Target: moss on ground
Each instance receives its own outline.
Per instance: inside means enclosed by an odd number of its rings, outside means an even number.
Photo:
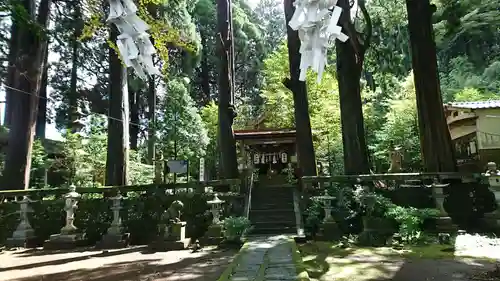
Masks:
[[[424,263],[430,260],[444,260],[449,261],[462,260],[466,257],[455,257],[453,247],[449,245],[435,245],[407,247],[401,250],[397,250],[389,247],[361,247],[343,248],[338,246],[338,244],[329,242],[310,242],[298,246],[302,259],[302,265],[312,280],[335,280],[339,281],[344,280],[358,281],[367,280],[393,280],[394,275],[404,266],[408,269],[408,265],[403,265],[411,260],[413,264]],[[420,274],[416,265],[417,270],[415,274]],[[482,259],[484,262],[488,259]]]

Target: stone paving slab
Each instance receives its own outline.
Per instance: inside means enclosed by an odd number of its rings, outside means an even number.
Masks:
[[[267,266],[263,269],[264,277],[264,281],[290,281],[296,279],[296,268],[293,262],[291,245],[288,237],[284,236],[269,236],[267,237],[252,237],[251,241],[247,243],[247,249],[239,263],[233,271],[230,281],[253,281],[260,276],[258,276],[262,266]]]

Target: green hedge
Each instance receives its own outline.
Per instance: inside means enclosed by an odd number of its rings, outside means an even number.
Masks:
[[[206,202],[212,198],[204,194],[186,193],[173,195],[153,194],[132,196],[125,198],[122,202],[123,209],[121,213],[122,221],[126,231],[131,234],[131,244],[147,244],[156,233],[158,220],[162,212],[175,200],[181,200],[184,204],[184,209],[182,215],[182,219],[187,222],[186,236],[197,238],[203,235],[211,221],[211,215],[208,211],[208,206]],[[112,221],[111,200],[89,195],[85,195],[78,203],[78,208],[75,213],[75,226],[86,233],[89,245],[95,244],[106,231]],[[35,211],[30,214],[30,222],[41,245],[52,234],[59,233],[65,221],[64,203],[63,199],[37,201],[29,205]],[[7,238],[11,236],[19,222],[19,215],[14,213],[19,210],[19,203],[1,203],[0,208],[0,243],[4,243]]]

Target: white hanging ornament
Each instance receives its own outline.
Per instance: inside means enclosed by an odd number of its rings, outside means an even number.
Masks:
[[[120,34],[117,38],[117,43],[118,50],[124,62],[127,67],[132,67],[140,78],[144,80],[150,75],[156,75],[161,76],[160,72],[153,64],[152,56],[156,51],[149,38],[150,36],[145,32],[150,29],[146,22],[137,16],[137,7],[132,0],[108,0],[110,5],[110,11],[107,22],[116,26]]]
[[[287,160],[287,154],[283,152],[281,155],[281,159],[282,163],[287,163],[288,158]]]
[[[337,0],[298,0],[293,4],[297,7],[288,25],[294,30],[297,30],[301,41],[301,46],[300,50],[301,56],[299,81],[305,81],[306,77],[307,71],[310,68],[317,73],[317,81],[320,82],[327,62],[327,51],[336,39],[345,42],[349,37],[341,32],[341,27],[337,25],[343,8],[336,6]]]
[[[260,155],[257,153],[255,153],[253,159],[253,163],[255,164],[259,164],[260,160]]]

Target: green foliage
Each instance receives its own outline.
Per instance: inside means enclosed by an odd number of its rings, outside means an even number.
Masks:
[[[342,149],[340,125],[340,116],[337,81],[335,77],[336,73],[332,67],[327,67],[320,83],[316,82],[316,75],[310,71],[307,76],[309,111],[313,133],[318,137],[315,140],[315,151],[319,159],[325,160],[330,159],[332,163],[342,162]],[[270,128],[289,128],[294,127],[294,107],[292,93],[284,86],[282,82],[284,78],[289,77],[288,54],[286,44],[281,44],[279,48],[264,61],[263,75],[266,82],[261,91],[261,95],[265,102],[263,112],[266,118],[266,126]],[[334,166],[339,170],[333,170],[341,173],[342,167]]]
[[[160,107],[162,110],[158,116],[157,129],[159,144],[158,148],[162,151],[165,159],[186,159],[190,161],[193,174],[197,171],[198,167],[197,163],[199,158],[205,155],[207,146],[209,143],[208,133],[204,123],[200,114],[188,92],[187,83],[187,79],[181,79],[177,78],[167,82],[165,91],[158,95],[162,97]]]
[[[387,211],[385,215],[388,218],[393,219],[399,224],[399,228],[398,232],[404,242],[407,243],[412,244],[419,241],[422,236],[422,227],[425,220],[439,215],[439,211],[435,209],[419,209],[412,207],[403,207],[395,205],[391,205]]]
[[[251,227],[251,223],[249,219],[245,217],[229,217],[223,220],[223,230],[224,238],[228,241],[240,241],[242,236],[246,235],[250,231]]]

